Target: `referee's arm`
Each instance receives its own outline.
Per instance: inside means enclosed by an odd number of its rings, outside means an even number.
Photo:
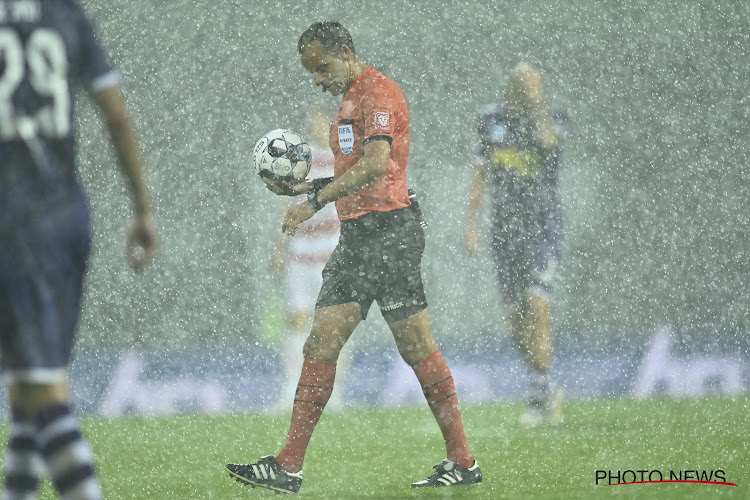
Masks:
[[[321,203],[326,204],[337,200],[355,192],[366,186],[386,172],[391,150],[390,142],[384,139],[371,141],[364,145],[364,156],[342,175],[331,183],[319,191],[317,197]]]

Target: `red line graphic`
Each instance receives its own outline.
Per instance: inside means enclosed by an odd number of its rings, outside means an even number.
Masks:
[[[728,482],[715,482],[711,481],[689,480],[661,480],[657,481],[645,481],[633,482],[619,483],[605,484],[601,486],[605,486],[628,485],[635,484],[647,484],[670,483],[689,483],[706,484],[717,485],[732,486],[737,487],[738,485],[734,483]]]

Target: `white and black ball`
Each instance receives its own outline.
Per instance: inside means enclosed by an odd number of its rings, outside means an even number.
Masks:
[[[283,181],[293,185],[304,181],[310,171],[312,159],[312,153],[310,147],[299,134],[287,129],[276,129],[265,134],[257,143],[254,149],[253,158],[255,171],[265,183],[280,185]]]

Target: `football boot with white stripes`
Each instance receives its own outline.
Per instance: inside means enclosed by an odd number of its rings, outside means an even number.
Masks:
[[[264,456],[259,459],[257,463],[241,464],[227,464],[226,469],[229,473],[236,481],[255,487],[255,486],[264,487],[279,493],[297,493],[301,487],[302,479],[302,471],[295,473],[290,473],[284,470],[273,456]]]
[[[412,488],[423,487],[432,487],[453,486],[477,484],[482,483],[482,475],[476,459],[470,468],[464,468],[450,460],[446,459],[433,466],[435,472],[425,479],[411,484]]]

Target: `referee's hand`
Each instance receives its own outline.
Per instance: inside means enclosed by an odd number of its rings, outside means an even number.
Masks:
[[[313,185],[312,181],[306,181],[296,184],[291,184],[283,180],[280,184],[266,184],[267,188],[275,194],[287,196],[295,196],[309,192],[313,190]]]
[[[309,201],[305,201],[288,209],[283,219],[282,226],[282,232],[293,236],[296,234],[299,224],[311,218],[317,211]]]

